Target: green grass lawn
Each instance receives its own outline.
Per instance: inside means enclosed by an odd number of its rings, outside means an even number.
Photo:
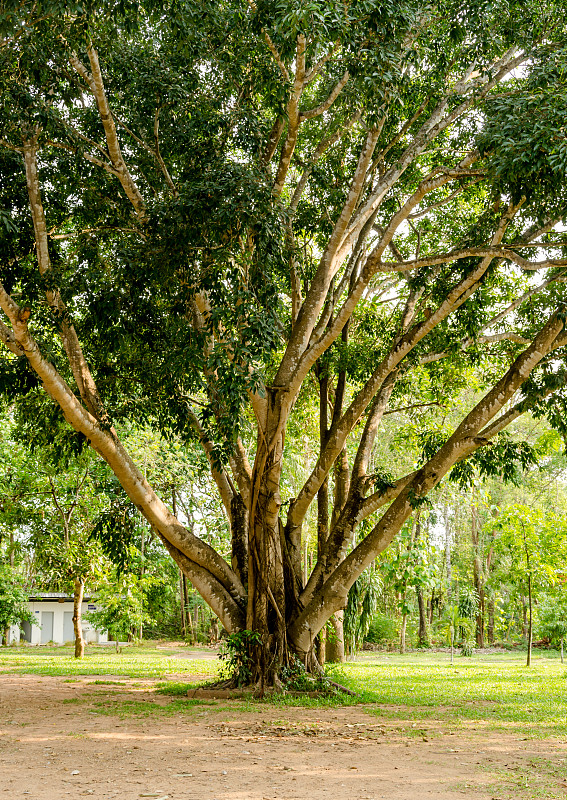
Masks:
[[[210,678],[217,675],[219,666],[217,659],[210,657],[211,652],[196,648],[181,647],[165,648],[145,645],[124,647],[120,653],[116,653],[113,647],[88,646],[84,660],[75,660],[72,646],[56,647],[45,646],[39,647],[20,647],[0,648],[0,672],[25,673],[56,676],[76,676],[109,675],[141,679],[163,679],[173,675],[198,675]]]
[[[339,702],[368,704],[369,712],[401,721],[436,721],[451,727],[468,726],[504,729],[529,737],[567,737],[567,665],[563,666],[555,654],[537,655],[530,669],[525,666],[523,653],[482,654],[467,658],[457,656],[452,667],[447,653],[412,653],[404,656],[382,653],[362,653],[357,660],[330,669],[334,679],[359,693],[359,698],[325,699],[287,697],[272,701],[285,705],[332,705]],[[74,660],[71,647],[0,648],[0,671],[60,676],[119,676],[125,678],[157,680],[157,692],[171,695],[176,707],[189,703],[182,699],[191,679],[209,680],[218,674],[219,661],[210,658],[210,651],[184,647],[160,648],[147,646],[125,648],[117,655],[112,648],[90,647],[83,661]],[[256,700],[237,704],[241,709],[257,708]]]
[[[377,705],[376,712],[383,716],[404,720],[437,720],[452,725],[476,723],[475,727],[486,726],[506,729],[529,737],[567,736],[567,665],[562,665],[557,655],[536,656],[530,668],[525,667],[525,653],[480,654],[470,658],[456,657],[452,667],[446,653],[414,653],[403,656],[391,654],[373,654],[361,654],[358,660],[341,666],[340,682],[362,693],[363,699]]]

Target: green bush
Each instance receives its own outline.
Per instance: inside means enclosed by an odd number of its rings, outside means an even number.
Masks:
[[[222,661],[221,674],[222,679],[233,679],[238,687],[247,685],[251,679],[253,661],[252,650],[261,644],[261,637],[256,631],[244,630],[230,635],[222,642],[218,657]]]
[[[398,638],[398,628],[397,621],[393,618],[381,613],[376,613],[372,618],[368,631],[365,637],[365,641],[376,644],[383,644],[396,643]]]

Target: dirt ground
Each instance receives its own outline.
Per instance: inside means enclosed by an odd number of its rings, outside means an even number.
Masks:
[[[566,755],[567,745],[529,741],[485,731],[452,732],[428,723],[413,725],[384,719],[364,707],[327,708],[280,708],[267,705],[253,711],[240,710],[238,701],[221,701],[193,707],[191,713],[163,714],[153,704],[168,705],[174,698],[156,695],[151,682],[121,680],[104,686],[87,677],[69,682],[61,678],[2,674],[0,678],[0,799],[58,800],[91,796],[95,798],[197,800],[316,800],[339,797],[348,800],[409,800],[427,798],[451,800],[465,796],[479,800],[503,797],[496,775],[505,770],[528,771],[531,759]],[[138,715],[119,715],[120,704],[125,702],[148,703],[137,707]]]

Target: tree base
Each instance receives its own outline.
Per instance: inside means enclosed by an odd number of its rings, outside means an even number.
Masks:
[[[189,689],[186,695],[192,699],[258,699],[280,697],[290,697],[299,698],[303,697],[318,698],[338,697],[341,693],[353,697],[359,697],[355,692],[334,682],[329,682],[329,687],[317,690],[296,690],[278,689],[274,687],[266,687],[262,688],[258,685],[246,687],[236,687],[228,688],[221,685],[215,685],[201,688]]]
[[[322,675],[313,676],[306,673],[302,675],[300,681],[289,680],[284,683],[276,676],[274,685],[268,686],[259,683],[239,684],[237,678],[233,677],[187,691],[188,697],[195,698],[199,697],[212,699],[248,697],[262,698],[266,696],[319,697],[337,696],[340,692],[353,697],[358,697],[357,693]]]

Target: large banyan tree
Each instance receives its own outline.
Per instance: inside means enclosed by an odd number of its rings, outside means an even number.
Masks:
[[[0,175],[2,391],[37,429],[55,424],[57,414],[108,463],[127,494],[229,632],[256,631],[253,680],[273,681],[292,652],[309,664],[318,632],[345,606],[349,589],[446,474],[474,461],[495,472],[523,454],[504,429],[528,409],[562,426],[564,395],[566,237],[561,232],[567,209],[565,182],[567,96],[566,3],[517,0],[311,0],[184,0],[63,3],[47,0],[0,2]],[[128,420],[158,427],[165,434],[200,442],[230,525],[233,552],[230,563],[178,519],[127,452],[117,433]],[[408,474],[374,469],[372,456],[385,414],[418,402],[425,383],[450,401],[470,364],[484,369],[486,390],[447,435],[429,435],[420,465]],[[316,393],[319,410],[319,453],[296,497],[281,495],[287,431],[303,397]],[[317,505],[318,552],[310,575],[302,561],[302,528],[312,503]]]

